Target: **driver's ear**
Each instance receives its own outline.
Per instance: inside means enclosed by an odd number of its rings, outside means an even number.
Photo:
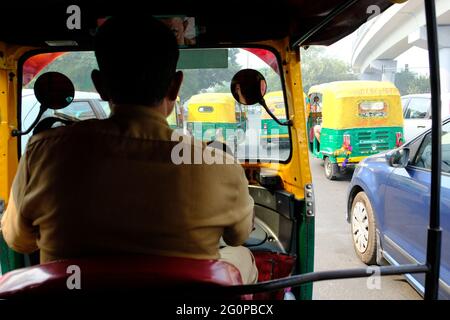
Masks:
[[[167,94],[167,98],[172,101],[176,100],[178,96],[181,86],[183,79],[183,72],[181,71],[177,71],[172,79],[172,80],[169,86]]]
[[[91,77],[95,87],[97,91],[100,95],[101,99],[105,101],[109,101],[110,99],[108,90],[107,90],[100,71],[95,69],[91,72]]]

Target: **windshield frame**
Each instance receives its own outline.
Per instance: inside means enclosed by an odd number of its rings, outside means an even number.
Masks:
[[[18,90],[17,95],[17,126],[18,130],[22,130],[22,123],[21,118],[22,114],[22,102],[21,91],[23,88],[23,67],[25,62],[30,58],[39,54],[59,52],[94,52],[92,47],[87,47],[61,46],[59,47],[54,47],[40,48],[27,51],[18,59],[18,65],[17,86]],[[289,108],[290,104],[287,98],[286,91],[286,83],[281,55],[277,49],[267,44],[230,44],[202,45],[200,44],[193,47],[180,47],[179,50],[214,49],[239,49],[244,50],[247,48],[263,49],[272,53],[275,57],[277,62],[279,73],[279,77],[281,84],[281,88],[285,105],[285,110],[286,118],[289,119]],[[291,127],[288,127],[289,141],[289,155],[284,159],[256,158],[240,158],[236,157],[242,164],[270,164],[272,163],[287,164],[291,162],[293,153],[292,132]],[[20,138],[17,143],[18,147],[18,157],[20,160],[22,147]]]

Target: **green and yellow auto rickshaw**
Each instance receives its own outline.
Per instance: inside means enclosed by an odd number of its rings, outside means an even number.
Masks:
[[[403,117],[399,91],[391,82],[371,81],[337,81],[311,87],[308,93],[309,102],[307,109],[307,126],[310,151],[314,157],[324,159],[325,176],[332,181],[339,175],[339,169],[353,166],[367,156],[392,149],[399,146],[403,143]]]
[[[233,141],[238,142],[242,141],[247,125],[247,117],[241,105],[237,103],[231,94],[227,93],[204,93],[192,96],[188,103],[187,130],[197,139],[206,141],[217,140],[224,142],[227,141]]]

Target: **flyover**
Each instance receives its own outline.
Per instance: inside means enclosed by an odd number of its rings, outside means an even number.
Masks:
[[[361,79],[372,80],[387,80],[393,82],[397,68],[397,57],[411,48],[416,46],[427,50],[427,43],[425,13],[423,0],[410,0],[405,3],[393,5],[383,13],[372,18],[356,31],[356,39],[353,46],[352,65],[355,72],[361,74]],[[450,0],[436,0],[436,10],[438,26],[439,51],[440,61],[441,84],[443,92],[450,92]]]

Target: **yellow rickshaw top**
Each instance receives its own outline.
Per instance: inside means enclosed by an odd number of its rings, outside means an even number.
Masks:
[[[193,122],[202,122],[225,123],[236,123],[236,101],[232,95],[228,93],[203,93],[192,96],[188,103],[188,121]],[[200,110],[205,107],[211,107],[208,111],[202,112]]]
[[[316,93],[322,94],[320,100],[322,116],[322,128],[339,129],[371,127],[403,127],[403,112],[400,100],[400,94],[398,89],[391,82],[375,81],[337,81],[318,85],[311,87],[309,91],[309,95]],[[365,112],[358,109],[361,103],[379,102],[380,101],[384,102],[385,108],[379,112],[378,116],[364,116]]]
[[[268,107],[274,115],[278,117],[279,118],[285,119],[286,117],[286,111],[285,107],[281,107],[281,103],[284,106],[284,100],[283,91],[274,91],[268,93],[264,96],[264,100],[265,100]],[[262,113],[261,118],[264,119],[272,119],[268,113],[263,109],[262,108]]]
[[[191,104],[206,103],[204,102],[219,104],[221,103],[225,105],[229,105],[234,107],[236,102],[233,96],[229,93],[203,93],[201,94],[193,95],[189,101],[189,104]]]
[[[374,81],[356,80],[354,81],[338,81],[321,84],[313,86],[309,89],[308,94],[309,96],[312,93],[318,93],[330,95],[334,95],[335,98],[340,98],[360,96],[375,96],[384,95],[382,96],[391,95],[400,95],[398,90],[393,83],[386,81]]]
[[[272,91],[274,92],[270,92],[265,95],[264,98],[266,101],[267,103],[270,100],[283,100],[283,92],[281,91]]]

